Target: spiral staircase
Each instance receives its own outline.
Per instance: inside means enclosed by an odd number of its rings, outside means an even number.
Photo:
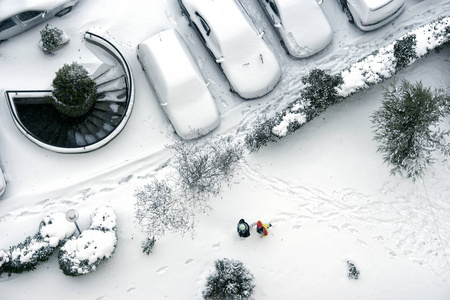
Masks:
[[[53,151],[64,153],[77,153],[91,151],[103,146],[113,139],[124,127],[130,115],[134,101],[134,83],[131,71],[126,61],[117,49],[105,39],[88,31],[84,38],[89,42],[101,47],[102,51],[108,51],[108,54],[116,59],[117,64],[113,65],[102,64],[94,74],[93,78],[97,84],[98,97],[92,109],[86,114],[80,117],[74,118],[67,117],[58,112],[50,102],[48,97],[52,91],[5,91],[13,118],[18,128],[31,140],[40,146]]]

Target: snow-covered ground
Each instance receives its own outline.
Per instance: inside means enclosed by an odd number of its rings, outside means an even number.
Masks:
[[[416,182],[389,176],[389,167],[382,164],[381,154],[377,153],[369,117],[379,107],[382,90],[381,85],[355,95],[328,110],[296,133],[247,157],[244,167],[236,178],[238,182],[211,203],[214,212],[199,217],[194,238],[169,235],[157,241],[153,254],[147,256],[141,252],[140,244],[145,235],[134,224],[134,191],[153,177],[165,172],[171,153],[164,147],[177,139],[136,58],[135,45],[158,31],[172,27],[177,28],[187,42],[210,85],[221,114],[221,125],[213,134],[231,134],[242,139],[259,117],[272,114],[295,98],[301,85],[300,78],[316,67],[336,72],[399,37],[413,28],[450,13],[450,3],[445,0],[406,1],[407,9],[394,23],[374,32],[362,33],[348,23],[336,0],[324,0],[323,9],[334,31],[333,43],[322,52],[308,59],[294,61],[285,55],[274,32],[256,1],[243,1],[259,26],[266,30],[266,40],[279,59],[283,72],[282,79],[274,91],[257,100],[245,101],[229,91],[227,83],[181,15],[177,1],[133,1],[132,5],[122,1],[82,0],[72,12],[62,18],[55,18],[49,23],[66,31],[70,38],[69,44],[52,55],[44,55],[38,46],[40,26],[0,45],[0,161],[8,184],[6,192],[0,199],[0,248],[6,248],[35,233],[42,218],[50,213],[75,208],[80,212],[80,229],[89,228],[91,214],[98,206],[109,205],[116,210],[119,243],[114,257],[94,273],[77,278],[67,277],[59,270],[56,255],[32,272],[0,278],[1,299],[200,299],[204,281],[215,259],[227,257],[241,260],[255,276],[255,299],[429,299],[446,300],[450,298],[450,191],[449,187],[450,163],[442,160],[428,169],[425,178]],[[131,64],[136,82],[136,103],[131,117],[123,132],[104,148],[87,154],[71,155],[58,154],[39,148],[24,137],[14,125],[3,95],[3,90],[48,88],[57,70],[65,63],[75,61],[94,66],[99,60],[84,46],[82,35],[87,29],[106,36],[116,44]],[[450,89],[449,49],[438,54],[427,57],[397,75],[411,81],[422,80],[426,85]],[[273,223],[268,237],[260,240],[253,231],[248,239],[240,240],[234,229],[240,217],[252,222],[259,219]],[[362,273],[358,281],[346,279],[346,260],[352,260]]]

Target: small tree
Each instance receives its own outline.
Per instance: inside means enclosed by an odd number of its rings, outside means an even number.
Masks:
[[[211,195],[219,195],[223,183],[230,183],[231,179],[236,171],[243,156],[243,148],[238,144],[234,144],[231,139],[220,138],[212,140],[206,140],[200,143],[180,141],[169,147],[175,151],[173,162],[173,166],[176,172],[171,174],[161,181],[156,179],[136,191],[135,215],[138,223],[149,238],[156,238],[165,234],[166,230],[179,233],[183,235],[187,232],[194,233],[195,214],[209,211],[210,207],[207,201]]]
[[[423,174],[424,169],[434,161],[432,153],[438,149],[446,156],[450,155],[450,144],[446,142],[445,137],[449,135],[450,131],[441,131],[438,126],[448,110],[449,98],[442,89],[432,92],[430,88],[423,87],[422,83],[411,84],[404,80],[398,88],[395,83],[385,90],[381,108],[372,115],[372,120],[375,135],[374,139],[379,142],[378,151],[383,153],[384,161],[393,166],[391,174],[405,173],[407,177],[415,179]]]
[[[62,44],[63,40],[63,31],[51,25],[47,24],[46,24],[44,28],[40,31],[43,50],[47,51],[51,51],[58,47]]]
[[[310,103],[310,109],[308,113],[308,120],[316,116],[326,109],[326,108],[340,101],[343,98],[339,96],[336,88],[343,83],[342,75],[330,75],[319,69],[312,69],[309,74],[301,79],[306,86],[303,90],[302,93],[303,98]]]
[[[359,277],[360,272],[356,267],[353,262],[349,261],[347,261],[348,273],[348,277],[349,279],[353,279],[357,280]]]
[[[142,242],[142,248],[144,254],[145,252],[148,256],[151,252],[152,254],[153,248],[154,246],[156,241],[155,237],[147,237],[147,239]]]
[[[81,65],[80,65],[74,61],[71,65],[65,64],[62,68],[58,70],[52,84],[54,89],[53,90],[51,99],[57,109],[64,114],[73,117],[78,117],[88,112],[94,103],[97,97],[97,86],[94,80],[90,78],[88,71]]]
[[[137,200],[135,204],[135,215],[139,225],[149,236],[154,237],[164,236],[166,230],[179,233],[183,235],[187,232],[192,232],[194,225],[194,212],[189,204],[190,200],[181,196],[178,191],[169,186],[168,181],[160,181],[155,179],[150,183],[139,189],[135,194]]]
[[[241,300],[248,299],[252,296],[255,285],[253,283],[254,276],[244,266],[242,262],[235,260],[224,258],[225,259],[215,261],[215,271],[207,277],[206,287],[202,294],[205,300],[235,300],[239,299]]]
[[[400,71],[409,65],[413,60],[418,58],[415,50],[416,44],[416,34],[412,34],[406,36],[401,39],[396,41],[394,45],[394,56],[396,59],[396,71]]]
[[[180,141],[168,147],[175,151],[174,158],[174,166],[178,173],[176,180],[180,182],[181,186],[186,193],[198,198],[202,195],[210,194],[215,196],[220,193],[223,181],[229,184],[235,172],[239,167],[239,163],[243,157],[243,149],[241,145],[233,142],[230,138],[219,138],[214,140],[207,140],[202,143],[197,143]]]

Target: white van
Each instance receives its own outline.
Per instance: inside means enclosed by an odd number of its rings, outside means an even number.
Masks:
[[[338,0],[341,4],[350,22],[354,23],[359,28],[364,31],[370,31],[381,27],[389,23],[399,16],[404,10],[404,0]]]
[[[201,73],[190,52],[179,33],[174,29],[170,29],[158,33],[140,43],[137,47],[137,53],[138,59],[156,93],[161,105],[172,124],[177,134],[183,139],[191,139],[200,137],[208,133],[218,126],[220,122],[220,116],[213,98],[203,78]]]

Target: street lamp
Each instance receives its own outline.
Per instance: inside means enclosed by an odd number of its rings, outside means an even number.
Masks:
[[[79,234],[81,234],[81,232],[79,228],[77,223],[76,222],[79,216],[79,214],[77,210],[73,209],[69,209],[66,213],[66,217],[67,221],[72,222],[73,222],[78,230]]]

